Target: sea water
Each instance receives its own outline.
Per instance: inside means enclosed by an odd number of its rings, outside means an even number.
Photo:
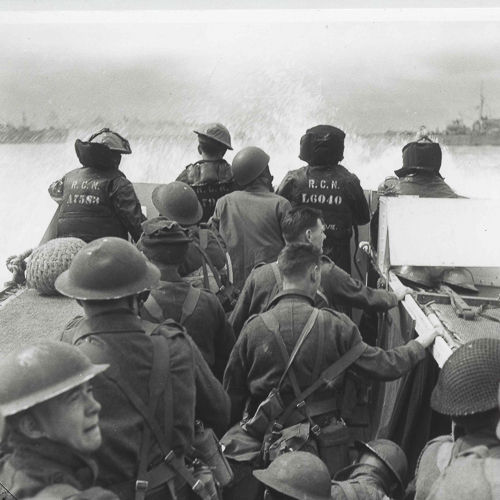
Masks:
[[[87,134],[80,132],[69,133],[68,142],[60,144],[0,144],[0,179],[1,184],[0,211],[1,242],[0,247],[0,285],[11,277],[4,263],[8,257],[37,246],[56,208],[56,204],[50,197],[47,190],[50,184],[71,170],[80,166],[72,142],[78,137],[85,139]],[[198,159],[196,135],[192,131],[192,127],[186,126],[160,133],[155,138],[130,138],[133,155],[123,156],[121,169],[132,182],[168,183],[174,180],[186,165]],[[458,194],[473,198],[500,199],[500,147],[489,146],[483,147],[443,147],[443,161],[441,171],[447,182]],[[347,136],[343,165],[358,176],[364,189],[376,189],[379,184],[396,169],[401,167],[403,140],[379,136],[363,137],[347,131]],[[270,167],[275,186],[279,184],[288,170],[301,167],[304,163],[298,158],[300,137],[303,131],[289,127],[285,133],[253,132],[251,137],[247,134],[233,134],[234,151],[228,151],[226,158],[230,163],[236,151],[246,146],[253,145],[262,147],[271,156]]]

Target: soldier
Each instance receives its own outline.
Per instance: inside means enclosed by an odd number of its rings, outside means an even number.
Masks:
[[[206,223],[213,214],[217,200],[235,189],[235,184],[230,164],[223,158],[227,150],[232,150],[230,133],[221,123],[211,123],[199,128],[203,132],[194,131],[198,136],[198,151],[202,159],[186,167],[176,180],[186,183],[193,188],[204,210],[200,222]]]
[[[152,193],[152,200],[155,207],[161,215],[176,222],[188,231],[188,237],[193,240],[190,244],[184,261],[179,268],[179,273],[182,278],[197,287],[204,287],[216,293],[219,289],[213,276],[213,272],[207,264],[208,258],[225,285],[229,284],[232,270],[226,251],[223,239],[215,232],[206,227],[199,226],[203,211],[193,189],[183,182],[176,181],[165,185],[158,186]]]
[[[210,371],[199,350],[181,326],[171,321],[159,327],[139,319],[139,295],[159,285],[160,271],[143,256],[132,244],[117,238],[102,238],[87,245],[75,257],[69,269],[60,275],[56,281],[56,288],[62,294],[76,299],[83,308],[85,316],[76,318],[67,325],[61,339],[77,346],[93,360],[106,360],[111,366],[107,374],[96,376],[94,384],[96,398],[106,403],[101,413],[101,426],[104,444],[95,456],[100,468],[99,484],[116,492],[122,499],[134,499],[136,489],[143,493],[151,491],[170,497],[187,498],[188,490],[186,483],[192,484],[183,464],[183,456],[190,450],[193,443],[195,417],[201,420],[219,435],[225,431],[229,412],[229,401],[220,384]]]
[[[462,454],[467,453],[478,447],[482,447],[487,457],[500,458],[500,441],[495,432],[500,418],[497,396],[500,382],[500,340],[491,338],[482,338],[473,341],[461,347],[450,356],[440,372],[437,384],[432,394],[431,405],[434,410],[452,418],[453,426],[452,435],[442,436],[430,441],[421,453],[418,463],[414,483],[408,487],[407,496],[411,499],[412,492],[416,489],[415,500],[426,499],[439,476]]]
[[[281,224],[286,211],[291,208],[290,203],[284,198],[273,193],[271,174],[269,168],[270,157],[262,150],[256,147],[249,147],[242,149],[233,159],[233,174],[239,185],[244,187],[244,191],[236,191],[225,196],[218,201],[211,222],[225,241],[233,266],[234,279],[233,283],[237,289],[241,290],[248,276],[255,265],[261,262],[272,262],[284,246],[284,242],[281,232]]]
[[[308,452],[295,451],[280,456],[265,470],[254,471],[253,475],[266,486],[265,500],[287,500],[291,499],[302,500],[332,500],[330,493],[330,474],[324,463],[316,456]]]
[[[161,270],[160,288],[152,290],[148,298],[141,308],[141,318],[160,324],[169,317],[180,323],[195,342],[215,376],[221,381],[231,351],[235,342],[234,333],[216,296],[208,290],[196,288],[182,280],[178,272],[179,265],[183,262],[191,240],[177,223],[162,217],[156,217],[143,223],[143,234],[138,243],[138,249],[142,251],[150,261]]]
[[[331,495],[334,500],[382,500],[390,498],[400,498],[404,491],[404,483],[407,472],[407,461],[403,450],[397,445],[389,440],[377,439],[368,443],[354,442],[360,454],[356,463],[338,472],[332,482]]]
[[[367,202],[358,178],[339,163],[343,158],[345,133],[336,127],[325,125],[320,125],[307,130],[300,143],[300,159],[308,163],[308,166],[288,172],[276,193],[291,201],[293,205],[305,205],[321,210],[326,226],[325,254],[332,259],[335,264],[350,274],[351,268],[350,240],[353,233],[353,226],[363,225],[371,221]]]
[[[2,498],[16,499],[41,498],[56,500],[83,500],[91,498],[98,500],[118,500],[118,496],[95,485],[97,474],[97,467],[91,456],[100,447],[102,440],[99,424],[100,403],[93,396],[91,381],[98,374],[107,369],[109,365],[95,365],[76,348],[55,341],[46,341],[38,344],[21,348],[5,356],[0,367],[1,384],[0,391],[0,409],[2,417],[6,417],[6,443],[8,452],[0,461],[0,479],[2,487]],[[5,488],[13,495],[6,495]]]
[[[278,263],[283,280],[283,290],[271,302],[268,311],[254,316],[248,320],[232,352],[224,377],[224,385],[231,399],[231,424],[235,424],[247,414],[246,427],[253,419],[259,406],[280,383],[291,351],[297,349],[291,367],[294,373],[291,385],[286,377],[279,393],[285,409],[299,398],[296,392],[303,392],[319,381],[313,393],[305,397],[305,404],[298,404],[292,412],[282,413],[279,417],[286,417],[279,427],[284,428],[312,418],[315,426],[324,427],[329,422],[338,422],[338,414],[342,411],[336,398],[343,381],[343,373],[350,365],[356,372],[384,381],[397,379],[410,371],[425,355],[425,348],[433,342],[437,332],[409,341],[406,345],[386,352],[381,349],[364,344],[356,327],[347,316],[328,309],[315,310],[313,298],[317,291],[321,277],[321,252],[311,244],[297,243],[286,246],[280,254]],[[348,353],[339,375],[328,379],[328,384],[322,372]],[[236,461],[244,461],[239,454],[237,438],[232,448],[225,436],[227,456]],[[300,336],[299,348],[295,347]]]
[[[406,294],[412,291],[407,287],[400,289],[397,294],[386,290],[377,290],[366,287],[359,281],[352,278],[344,271],[333,263],[327,256],[323,255],[321,261],[321,285],[315,297],[315,303],[318,308],[330,307],[337,310],[342,306],[349,306],[376,311],[385,311],[395,306]],[[245,322],[251,315],[260,313],[265,311],[272,300],[281,289],[281,283],[282,279],[279,273],[277,263],[257,266],[249,276],[241,293],[236,306],[230,317],[234,332],[238,336]],[[309,242],[322,251],[325,237],[323,220],[321,214],[318,210],[305,206],[297,206],[288,211],[282,223],[282,234],[287,245],[292,243]]]
[[[76,237],[88,242],[106,236],[112,236],[127,239],[129,233],[134,241],[138,241],[141,234],[141,224],[145,219],[138,199],[132,184],[118,168],[123,154],[131,154],[131,149],[128,141],[116,133],[105,128],[91,136],[87,143],[76,139],[75,148],[79,161],[83,166],[68,173],[61,179],[50,185],[49,193],[53,199],[59,203],[56,237]]]

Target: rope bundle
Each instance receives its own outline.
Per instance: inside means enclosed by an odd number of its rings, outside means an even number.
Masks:
[[[41,295],[53,295],[58,293],[54,285],[57,277],[63,272],[68,269],[75,255],[86,243],[78,238],[56,238],[33,250],[31,257],[27,263],[26,276],[28,287],[36,289]]]

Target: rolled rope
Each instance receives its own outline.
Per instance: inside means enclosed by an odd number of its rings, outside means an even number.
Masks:
[[[58,293],[55,288],[54,284],[57,277],[63,272],[68,269],[75,255],[86,243],[78,238],[58,238],[49,241],[43,245],[33,250],[27,265],[26,276],[28,287],[36,289],[41,295],[54,295]]]

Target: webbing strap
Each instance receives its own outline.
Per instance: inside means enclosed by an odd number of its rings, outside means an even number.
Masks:
[[[350,500],[359,500],[359,497],[354,487],[350,482],[349,480],[345,480],[347,481],[342,481],[340,485],[341,487],[344,491],[346,498]]]
[[[146,310],[154,319],[160,323],[163,323],[166,319],[163,313],[163,310],[157,301],[151,293],[148,298],[144,303],[143,306]]]
[[[322,311],[318,317],[318,330],[319,328],[318,337],[316,357],[313,372],[310,383],[314,383],[318,379],[320,372],[322,361],[324,357],[325,336],[324,317]]]
[[[283,280],[277,264],[276,262],[275,262],[271,264],[271,268],[273,271],[276,282],[278,286],[278,291],[281,292],[283,287]]]
[[[196,307],[201,294],[201,289],[190,286],[188,293],[184,301],[182,308],[182,314],[181,316],[180,323],[182,326],[193,313]]]

